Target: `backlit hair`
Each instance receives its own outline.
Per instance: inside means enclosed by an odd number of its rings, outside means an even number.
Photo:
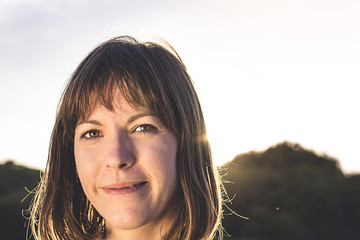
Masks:
[[[79,120],[84,119],[92,112],[94,99],[106,107],[112,110],[113,89],[119,89],[127,101],[134,106],[144,106],[151,110],[177,137],[178,145],[176,160],[180,189],[178,205],[174,207],[172,228],[165,236],[165,240],[212,240],[216,234],[221,237],[221,208],[222,204],[217,172],[212,162],[211,151],[207,140],[204,120],[200,104],[191,79],[181,59],[172,47],[165,42],[160,43],[148,42],[141,43],[131,37],[123,36],[106,41],[94,49],[80,64],[71,77],[63,93],[58,109],[56,119],[51,138],[48,161],[43,179],[39,185],[33,202],[31,216],[31,226],[36,239],[46,240],[51,239],[100,239],[105,237],[105,223],[103,217],[99,214],[86,197],[77,176],[74,155],[74,134],[76,126]]]

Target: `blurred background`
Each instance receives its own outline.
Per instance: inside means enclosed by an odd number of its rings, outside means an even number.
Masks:
[[[342,176],[337,178],[355,187],[357,174],[360,170],[360,154],[358,150],[360,131],[359,91],[360,37],[360,2],[355,0],[272,0],[194,0],[170,1],[160,0],[106,1],[82,0],[75,1],[65,0],[0,0],[0,124],[2,131],[0,142],[0,163],[8,169],[37,169],[25,182],[37,181],[46,164],[48,144],[55,117],[57,104],[67,80],[79,63],[94,46],[110,37],[127,34],[146,40],[154,36],[160,36],[172,44],[184,61],[197,87],[206,120],[209,138],[217,166],[233,164],[238,154],[262,153],[285,145],[296,152],[309,152],[315,156],[334,163],[332,172]],[[246,176],[250,179],[237,179],[241,174],[241,163],[236,163],[236,172],[227,176],[237,184],[228,184],[229,194],[236,194],[236,199],[246,199],[247,190],[237,188],[239,184],[253,183],[252,178],[263,175],[255,172]],[[276,178],[267,169],[265,177],[274,178],[281,197],[293,196],[284,183],[288,182],[282,175],[279,163],[273,170],[279,174]],[[252,208],[249,204],[257,201],[250,200],[236,206],[237,212],[255,216],[259,214],[269,223],[275,219],[264,213],[253,213],[248,209],[259,209],[266,202],[260,202]],[[338,200],[339,204],[350,209],[326,208],[322,211],[342,213],[343,224],[347,226],[350,218],[353,225],[359,225],[359,221],[348,216],[346,212],[356,212],[349,203]],[[324,185],[314,183],[314,192],[320,192],[331,183],[322,169],[314,167],[314,176]],[[23,192],[11,193],[0,189],[0,207],[17,200]],[[297,228],[310,234],[298,239],[311,239],[311,231],[299,223],[299,217],[288,213]],[[342,182],[337,185],[341,189],[349,189],[341,195],[354,199],[356,191]],[[263,191],[273,189],[250,184],[255,198],[262,198]],[[262,238],[245,229],[239,232],[248,232],[247,239],[296,239],[275,237]],[[265,157],[271,164],[277,159],[293,159],[287,155],[280,155],[284,157]],[[9,176],[2,175],[4,190],[11,182]],[[246,220],[254,230],[266,229]],[[303,199],[317,195],[305,191]],[[318,201],[330,202],[325,193]],[[346,230],[349,236],[335,239],[351,239],[351,230]],[[290,217],[277,220],[282,223],[289,222]],[[317,219],[315,214],[300,219]],[[302,177],[309,169],[295,173]],[[242,226],[248,226],[241,220],[235,220]],[[323,229],[335,229],[330,225],[325,225]],[[18,187],[25,190],[20,180]],[[306,207],[319,205],[309,203]],[[270,229],[280,230],[269,225]],[[269,202],[276,201],[269,197]]]

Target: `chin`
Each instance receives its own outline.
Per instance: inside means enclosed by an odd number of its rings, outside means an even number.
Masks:
[[[115,228],[115,229],[130,230],[142,227],[142,226],[146,225],[150,222],[146,215],[144,214],[133,213],[129,213],[125,215],[123,214],[118,214],[114,216],[105,217],[105,221],[106,227]]]

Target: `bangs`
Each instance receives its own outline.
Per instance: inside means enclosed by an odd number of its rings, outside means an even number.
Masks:
[[[124,98],[133,108],[137,108],[139,106],[149,108],[152,112],[153,110],[150,104],[151,100],[149,100],[150,96],[146,96],[140,87],[137,81],[132,80],[133,78],[127,74],[126,76],[118,73],[112,73],[107,76],[103,74],[103,77],[96,76],[96,78],[92,84],[87,84],[83,87],[85,94],[81,95],[79,100],[85,104],[80,105],[76,114],[78,117],[78,121],[82,121],[88,119],[92,113],[96,105],[99,104],[112,111],[114,111],[115,106],[114,99],[116,99],[115,94],[121,94]]]
[[[75,71],[66,89],[62,102],[65,106],[62,109],[68,112],[62,115],[67,119],[63,119],[66,132],[69,137],[73,138],[76,126],[79,121],[86,120],[92,113],[97,103],[102,105],[110,110],[114,110],[114,94],[119,90],[129,104],[135,108],[140,106],[148,108],[151,111],[161,120],[166,127],[176,133],[175,115],[171,106],[174,101],[172,95],[168,90],[169,74],[165,69],[163,65],[169,65],[168,69],[172,68],[170,62],[159,62],[159,57],[151,53],[151,47],[133,42],[120,42],[112,41],[95,49],[87,56]],[[170,54],[163,49],[164,55]],[[154,45],[152,48],[163,48]]]

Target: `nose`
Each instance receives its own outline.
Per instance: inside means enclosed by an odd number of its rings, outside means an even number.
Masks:
[[[113,135],[106,144],[106,148],[107,150],[105,156],[106,167],[108,168],[121,169],[125,169],[131,167],[134,163],[135,161],[134,146],[130,138],[127,134],[128,133],[119,131],[118,133],[114,134]]]

